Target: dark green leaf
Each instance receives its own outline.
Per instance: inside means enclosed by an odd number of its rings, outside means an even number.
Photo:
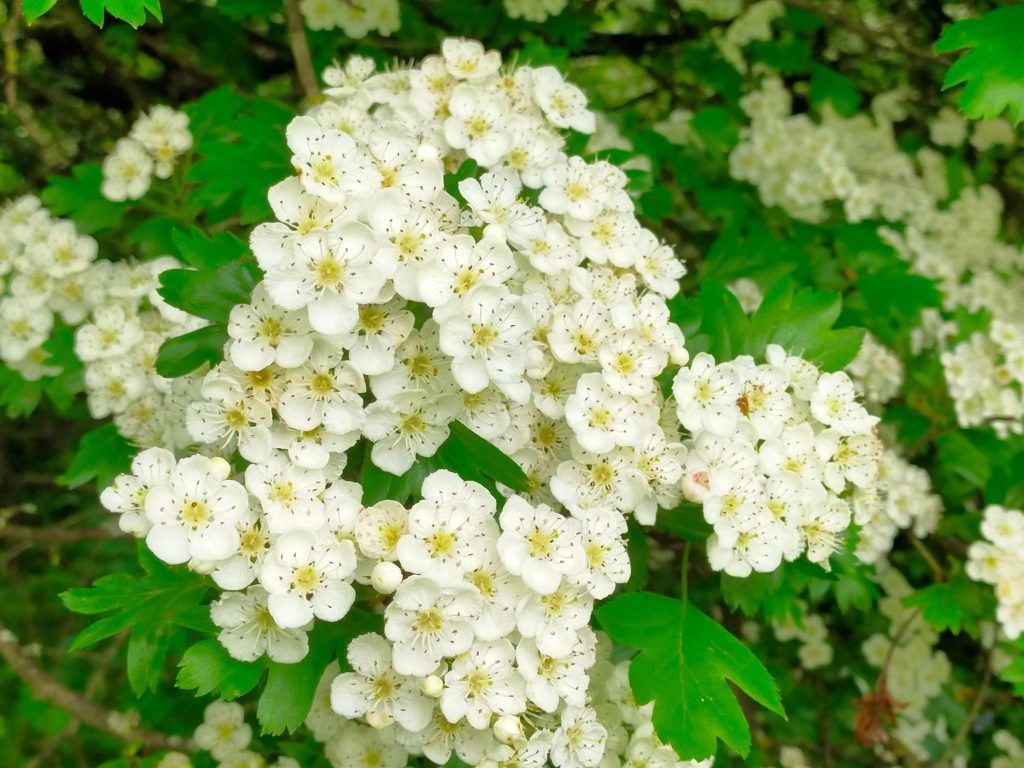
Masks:
[[[217,639],[209,638],[195,644],[186,650],[178,664],[179,668],[176,681],[176,687],[186,690],[195,690],[196,696],[205,696],[212,693],[218,698],[224,700],[232,700],[249,692],[258,684],[266,667],[266,662],[244,662],[232,658]]]
[[[169,378],[182,376],[205,364],[215,364],[223,359],[223,348],[228,339],[226,328],[223,324],[215,323],[182,335],[168,339],[159,347],[156,365],[157,374]]]
[[[78,487],[94,479],[98,488],[103,488],[109,485],[117,475],[129,471],[132,458],[137,451],[118,431],[112,423],[108,423],[87,432],[81,437],[71,463],[67,470],[57,478],[62,485],[72,488]]]

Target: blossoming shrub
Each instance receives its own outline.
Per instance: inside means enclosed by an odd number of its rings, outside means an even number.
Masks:
[[[222,86],[184,104],[148,106],[108,138],[108,152],[6,205],[0,215],[0,400],[11,417],[50,407],[63,419],[102,421],[85,433],[60,482],[72,488],[94,481],[105,517],[82,529],[122,549],[60,595],[71,612],[101,615],[70,640],[73,654],[124,643],[129,704],[83,717],[81,696],[40,696],[126,742],[112,766],[401,768],[410,764],[584,768],[662,765],[959,764],[1016,759],[1020,712],[993,708],[1022,683],[1020,557],[1024,496],[1017,457],[1022,426],[1019,222],[1003,206],[1017,139],[1009,121],[968,124],[952,107],[915,112],[898,55],[927,59],[894,14],[896,60],[880,75],[828,66],[873,25],[775,3],[683,2],[666,9],[626,3],[507,2],[493,6],[302,2],[285,5],[286,19],[228,4],[209,10],[269,41],[284,32],[309,97],[303,109]],[[0,626],[0,651],[29,685],[43,679],[16,634]],[[969,20],[942,38],[951,49],[976,47]],[[594,34],[637,49],[632,58],[586,47]],[[363,44],[332,61],[336,27]],[[417,61],[397,63],[383,52],[407,39]],[[161,9],[106,8],[134,24]],[[958,63],[962,80],[984,76]]]

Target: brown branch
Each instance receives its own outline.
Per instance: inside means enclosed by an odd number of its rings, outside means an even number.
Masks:
[[[958,730],[943,752],[936,764],[936,768],[945,768],[953,759],[960,744],[967,736],[980,711],[988,690],[992,677],[992,666],[990,654],[986,654],[984,658],[985,670],[968,714]]]
[[[0,622],[0,655],[18,676],[32,691],[37,698],[65,710],[80,722],[106,732],[126,742],[137,742],[150,751],[171,749],[194,751],[193,745],[181,736],[170,735],[136,727],[127,713],[111,710],[68,688],[59,681],[39,668],[16,642],[11,641],[9,631]]]
[[[302,15],[299,7],[298,0],[285,0],[285,7],[288,31],[288,39],[300,84],[307,99],[312,99],[320,95],[320,91],[308,44]]]
[[[951,63],[950,58],[919,47],[883,30],[873,29],[857,19],[853,18],[838,10],[831,8],[820,0],[781,0],[786,5],[800,9],[822,17],[872,43],[879,47],[896,51],[901,51],[921,60],[944,65]]]
[[[50,142],[46,132],[41,129],[28,106],[20,102],[18,97],[17,82],[19,67],[19,56],[17,43],[22,15],[22,0],[12,0],[8,20],[3,29],[4,57],[4,98],[11,112],[17,117],[25,131],[26,135],[42,148],[48,146]]]
[[[85,529],[44,528],[20,525],[0,524],[0,539],[4,538],[44,545],[57,545],[85,541],[107,540],[125,538],[123,534],[101,528]]]

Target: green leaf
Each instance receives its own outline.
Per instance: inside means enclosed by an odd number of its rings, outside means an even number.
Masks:
[[[129,682],[137,696],[157,687],[165,659],[178,626],[213,630],[208,616],[203,623],[196,620],[197,608],[205,615],[207,608],[198,608],[210,586],[203,577],[183,569],[171,569],[155,558],[144,546],[139,544],[139,560],[145,575],[115,573],[102,577],[87,588],[74,588],[61,593],[60,598],[68,610],[89,615],[109,613],[80,632],[71,643],[70,651],[83,649],[125,630],[131,629],[127,652]]]
[[[53,8],[57,0],[23,0],[22,9],[26,22],[29,26],[36,20]]]
[[[999,672],[998,676],[1001,680],[1010,684],[1018,696],[1024,697],[1024,656],[1017,656]]]
[[[80,0],[82,12],[94,25],[103,28],[105,20],[105,13],[124,21],[136,29],[147,21],[147,10],[158,22],[162,22],[162,12],[159,0]]]
[[[529,479],[516,462],[491,443],[478,435],[460,422],[456,421],[449,425],[450,435],[438,450],[435,458],[443,466],[455,472],[467,480],[475,480],[482,476],[501,484],[515,491],[526,493],[530,490]]]
[[[775,681],[755,655],[726,630],[690,603],[646,592],[625,593],[600,606],[596,612],[602,627],[616,643],[641,650],[630,665],[629,678],[635,700],[639,705],[654,701],[653,721],[658,737],[672,747],[682,760],[704,759],[716,754],[718,740],[745,757],[749,752],[751,743],[749,727],[729,681],[770,711],[785,716]]]
[[[841,312],[842,304],[838,294],[805,288],[797,291],[791,278],[783,278],[767,290],[760,308],[748,319],[735,296],[722,283],[712,280],[703,281],[699,297],[669,302],[673,319],[680,323],[687,335],[687,347],[692,351],[707,351],[721,362],[747,354],[763,360],[767,345],[778,344],[788,352],[808,359],[827,371],[840,370],[857,355],[865,332],[858,328],[832,329]]]
[[[860,95],[856,89],[845,76],[825,66],[816,66],[813,70],[809,85],[808,98],[811,104],[819,108],[826,103],[830,103],[837,113],[844,116],[851,116],[856,113],[860,103]]]
[[[943,90],[962,84],[964,88],[959,99],[959,107],[966,117],[974,119],[995,118],[1005,110],[1015,125],[1024,120],[1024,62],[1020,55],[1024,42],[1024,5],[1012,5],[990,11],[979,18],[962,20],[948,27],[935,45],[936,52],[947,52],[968,49],[947,71],[943,81]]]
[[[309,651],[305,658],[293,665],[267,661],[268,675],[257,705],[257,716],[263,735],[280,735],[286,731],[293,732],[302,725],[311,708],[316,690],[324,671],[336,653],[337,633],[360,625],[360,611],[351,611],[340,623],[330,626],[318,626],[309,636]],[[345,635],[350,638],[360,634],[360,630],[352,630]]]
[[[117,430],[114,424],[108,423],[87,432],[81,437],[70,465],[66,471],[56,479],[60,484],[70,488],[75,488],[95,479],[96,486],[101,489],[109,485],[118,474],[128,472],[136,450]]]
[[[248,303],[253,289],[263,275],[256,265],[249,261],[236,261],[223,265],[215,270],[203,269],[198,270],[178,269],[166,270],[160,274],[160,286],[157,291],[168,303],[198,317],[225,324],[234,305]]]
[[[195,690],[196,696],[205,696],[212,693],[218,698],[224,700],[233,700],[251,691],[259,682],[267,665],[266,662],[244,662],[232,658],[218,639],[210,638],[196,643],[186,650],[178,664],[179,668],[175,684],[181,690]]]
[[[208,209],[222,205],[227,215],[218,217],[223,220],[238,212],[242,224],[257,222],[269,217],[272,213],[266,196],[268,188],[293,172],[290,162],[290,154],[284,139],[285,127],[293,116],[292,110],[272,100],[260,98],[248,99],[232,98],[232,92],[220,88],[215,99],[201,99],[188,110],[190,118],[210,127],[197,141],[195,150],[198,161],[188,170],[187,179],[200,185],[190,199]]]
[[[965,630],[970,636],[977,636],[979,629],[979,620],[992,619],[995,607],[993,603],[991,589],[986,589],[969,578],[958,565],[948,580],[930,585],[905,598],[904,603],[909,607],[920,607],[924,618],[938,633],[949,631],[956,635]]]
[[[214,270],[243,258],[248,254],[248,245],[242,240],[229,232],[220,232],[208,237],[201,229],[194,228],[176,229],[172,235],[172,240],[182,260],[187,264],[200,270]]]
[[[103,177],[101,166],[95,163],[75,165],[71,177],[50,177],[46,188],[42,192],[40,197],[53,214],[72,219],[81,232],[88,234],[114,229],[120,224],[128,207],[127,203],[109,201],[100,192]]]
[[[842,303],[838,294],[827,292],[817,292],[807,287],[796,292],[792,279],[784,278],[768,289],[760,306],[750,320],[750,328],[745,347],[747,353],[757,355],[769,344],[778,344],[789,352],[813,361],[826,371],[840,370],[856,356],[863,340],[864,329],[846,328],[836,330],[832,328],[841,313]]]
[[[215,323],[182,335],[168,339],[159,347],[156,365],[156,370],[158,374],[167,378],[173,378],[187,374],[204,364],[215,364],[223,359],[223,348],[228,340],[225,324]]]

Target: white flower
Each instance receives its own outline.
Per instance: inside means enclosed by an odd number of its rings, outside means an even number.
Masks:
[[[214,369],[204,378],[201,390],[202,399],[189,405],[185,418],[186,427],[192,438],[199,442],[214,445],[226,452],[237,446],[241,455],[248,461],[260,461],[268,458],[271,451],[271,409],[264,403],[247,396],[238,381]]]
[[[560,726],[555,732],[552,741],[550,757],[552,764],[558,768],[594,768],[599,765],[604,755],[608,732],[598,721],[596,712],[588,707],[568,707],[561,713]]]
[[[476,643],[464,654],[456,658],[451,668],[444,677],[445,687],[440,700],[441,710],[450,722],[457,722],[464,717],[473,728],[488,729],[493,715],[517,715],[526,710],[525,687],[523,679],[514,668],[515,653],[510,641],[502,639],[489,643]]]
[[[496,165],[509,149],[510,139],[505,126],[506,112],[501,103],[487,93],[467,84],[461,84],[454,89],[449,99],[448,108],[450,115],[444,122],[444,138],[452,148],[464,150],[468,156],[485,167]]]
[[[822,373],[810,400],[811,413],[819,421],[844,436],[868,432],[877,424],[878,418],[869,414],[856,400],[856,387],[845,372]]]
[[[480,484],[464,481],[452,472],[441,469],[428,476],[422,484],[422,500],[409,510],[406,533],[399,539],[396,549],[402,567],[407,571],[428,576],[439,583],[448,584],[457,582],[465,571],[475,569],[480,562],[485,541],[496,536],[494,519],[495,501]]]
[[[495,51],[486,51],[481,43],[473,40],[449,38],[442,42],[442,54],[446,68],[451,77],[462,80],[476,81],[485,80],[497,72],[501,64],[500,54]]]
[[[265,654],[273,661],[281,663],[296,663],[305,657],[308,651],[307,627],[285,629],[277,625],[268,608],[268,595],[264,589],[258,586],[253,586],[243,592],[226,592],[211,604],[211,620],[221,629],[217,638],[233,658],[248,662],[255,661]]]
[[[314,330],[329,335],[350,332],[357,325],[359,303],[373,303],[395,268],[395,264],[382,257],[374,231],[364,224],[352,222],[332,231],[311,233],[297,243],[293,260],[268,268],[265,284],[270,295],[281,307],[291,310],[308,309],[309,322]]]
[[[290,121],[286,133],[287,143],[293,153],[291,163],[298,170],[300,180],[307,191],[333,203],[345,203],[350,195],[362,196],[368,194],[373,188],[374,178],[371,161],[364,151],[359,148],[352,137],[338,130],[323,127],[311,117],[301,116]]]
[[[231,311],[227,328],[232,341],[228,348],[228,355],[233,363],[244,371],[259,371],[274,363],[285,368],[294,368],[303,364],[309,356],[314,344],[307,318],[303,313],[286,311],[272,301],[264,284],[260,283],[253,291],[249,304],[236,305]]]
[[[355,593],[349,581],[356,567],[354,547],[351,541],[336,541],[307,530],[294,530],[277,537],[263,564],[260,573],[260,582],[269,594],[268,606],[275,621],[283,628],[298,628],[311,621],[315,616],[326,621],[337,621],[344,617],[354,601]]]
[[[238,548],[239,538],[235,525],[248,510],[248,495],[242,485],[227,478],[231,467],[222,459],[197,455],[181,460],[165,480],[151,487],[145,499],[145,513],[152,525],[147,535],[147,545],[160,559],[172,564],[184,563],[191,559],[202,561],[217,561],[228,557]]]
[[[515,402],[525,402],[529,397],[529,386],[523,379],[527,361],[525,339],[531,325],[529,313],[515,296],[503,288],[480,287],[462,299],[438,310],[441,349],[452,358],[452,372],[460,386],[470,393],[481,392],[491,381]]]
[[[445,588],[425,576],[412,576],[404,581],[393,597],[385,612],[385,636],[393,642],[393,662],[395,670],[401,674],[425,676],[432,673],[443,658],[451,658],[468,650],[473,645],[473,622],[479,611],[479,598],[474,588],[468,585],[455,585]]]
[[[365,385],[362,376],[350,363],[342,362],[340,353],[323,349],[315,349],[306,365],[289,373],[285,389],[278,405],[278,414],[285,423],[294,429],[306,431],[322,425],[333,433],[342,435],[359,431],[363,422],[363,401],[359,395],[364,391]]]
[[[430,720],[433,710],[433,702],[421,693],[419,681],[414,678],[398,674],[392,667],[391,645],[383,637],[373,634],[366,634],[355,638],[347,645],[346,656],[354,671],[337,676],[331,686],[331,706],[334,711],[347,718],[363,717],[374,728],[383,728],[394,722],[411,731],[422,731]]]
[[[243,751],[249,744],[252,737],[252,729],[244,720],[244,711],[241,705],[236,702],[216,701],[205,707],[203,723],[197,727],[194,736],[197,747],[209,752],[216,760],[225,760],[234,754]]]
[[[673,394],[676,400],[678,420],[690,432],[706,429],[718,435],[726,436],[732,433],[741,414],[737,404],[740,392],[734,373],[729,365],[717,365],[712,357],[705,353],[700,353],[693,358],[688,367],[681,368],[673,381]]]
[[[151,448],[137,454],[132,461],[132,473],[119,475],[112,485],[103,490],[100,496],[100,502],[108,510],[119,515],[118,523],[121,530],[136,536],[144,536],[152,525],[145,515],[145,504],[150,488],[167,481],[176,464],[173,454],[162,448]]]
[[[439,250],[432,260],[423,264],[419,274],[419,291],[423,302],[432,307],[445,307],[455,300],[467,296],[474,288],[485,285],[499,287],[515,275],[516,269],[511,252],[506,243],[486,238],[476,243],[469,235],[459,235],[448,240]]]
[[[628,581],[630,574],[630,561],[623,538],[627,528],[625,520],[619,513],[611,509],[594,508],[579,517],[582,527],[582,547],[585,557],[585,568],[577,578],[586,585],[594,599],[602,599],[611,595],[617,585]]]
[[[571,128],[583,133],[593,133],[595,129],[595,115],[586,109],[586,97],[578,87],[566,82],[559,71],[551,65],[532,70],[533,98],[548,119],[555,125],[561,128]]]
[[[592,610],[593,598],[582,587],[563,580],[559,588],[550,594],[529,593],[517,608],[517,627],[522,636],[534,639],[539,650],[546,655],[558,658],[564,657],[570,653],[576,641],[577,632],[588,624]]]
[[[149,189],[153,172],[153,161],[142,145],[132,139],[122,137],[116,144],[113,152],[103,160],[103,180],[100,192],[108,199],[115,201],[133,200],[143,197]]]
[[[576,520],[558,514],[546,505],[532,506],[518,495],[507,500],[499,516],[502,532],[498,540],[497,549],[502,562],[510,572],[521,577],[528,587],[543,595],[549,595],[557,589],[563,576],[573,576],[579,574],[585,566],[585,555],[580,539],[580,525]]]
[[[539,651],[534,640],[527,638],[520,640],[516,650],[517,667],[526,682],[526,690],[529,700],[546,712],[552,713],[556,711],[561,700],[570,706],[581,707],[585,705],[589,680],[587,671],[595,662],[596,635],[583,629],[578,633],[576,643],[569,655],[559,658],[548,656]]]
[[[586,450],[595,453],[607,453],[617,446],[636,446],[652,425],[653,419],[638,407],[634,399],[617,394],[608,387],[600,373],[590,373],[582,376],[577,383],[576,392],[567,399],[565,406],[565,418],[580,445]]]
[[[379,400],[367,407],[363,432],[373,443],[371,458],[375,465],[395,475],[401,475],[410,469],[417,456],[432,456],[449,435],[449,424],[457,417],[459,410],[459,398],[449,395],[431,396],[416,392],[405,392],[386,400]]]

